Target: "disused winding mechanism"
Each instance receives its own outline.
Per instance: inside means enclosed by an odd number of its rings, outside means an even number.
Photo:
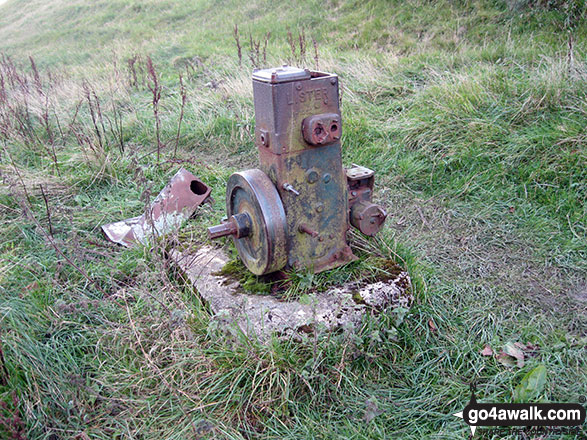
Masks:
[[[241,259],[251,272],[260,275],[291,267],[319,272],[340,266],[356,259],[347,243],[346,235],[350,224],[369,236],[376,234],[385,222],[386,214],[382,207],[371,202],[375,172],[367,168],[355,165],[344,170],[342,163],[341,138],[342,129],[337,75],[284,66],[280,68],[257,70],[253,72],[253,85],[256,122],[255,141],[259,151],[259,168],[235,173],[228,180],[226,197],[227,217],[222,224],[208,228],[210,238],[232,236]]]

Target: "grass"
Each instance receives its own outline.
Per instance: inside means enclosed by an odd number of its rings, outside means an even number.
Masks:
[[[518,1],[409,2],[301,1],[277,6],[271,2],[70,1],[8,0],[0,9],[0,139],[1,145],[0,240],[0,437],[17,439],[354,438],[464,439],[469,427],[451,415],[468,403],[470,382],[477,381],[479,401],[510,402],[525,375],[541,364],[547,368],[547,382],[539,398],[570,403],[587,394],[585,359],[587,243],[586,218],[586,35],[584,3],[547,4]],[[224,216],[224,188],[230,173],[256,165],[251,79],[250,38],[263,42],[268,32],[267,65],[289,62],[315,67],[313,40],[317,42],[319,67],[342,77],[343,162],[361,164],[376,170],[376,196],[390,214],[381,238],[369,241],[361,262],[323,275],[293,274],[288,295],[298,296],[371,270],[378,255],[395,261],[411,273],[418,300],[405,316],[398,310],[367,317],[357,332],[315,336],[304,342],[247,340],[221,317],[213,317],[164,257],[167,247],[205,244],[205,228]],[[101,238],[99,225],[140,213],[182,164],[213,188],[214,204],[201,206],[195,218],[174,235],[144,248],[122,249]],[[533,343],[540,350],[521,367],[509,368],[479,353],[488,343],[496,353],[509,342]],[[162,93],[153,113],[153,74],[147,70],[149,56]],[[238,23],[243,56],[240,64],[232,32]],[[303,28],[306,50],[290,49],[288,31],[297,45]],[[364,246],[364,239],[353,237],[354,246]],[[184,95],[186,104],[177,136]]]

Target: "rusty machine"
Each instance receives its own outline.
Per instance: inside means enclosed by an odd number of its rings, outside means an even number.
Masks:
[[[248,269],[256,275],[266,274],[286,268],[306,268],[314,272],[319,272],[345,264],[356,259],[347,242],[347,232],[351,224],[367,235],[372,236],[380,230],[387,215],[381,207],[371,202],[375,172],[357,165],[343,169],[341,145],[342,123],[339,105],[339,84],[337,75],[284,66],[279,68],[257,70],[253,72],[253,86],[256,123],[255,140],[259,153],[259,168],[233,173],[227,182],[226,203],[227,215],[222,224],[208,228],[210,238],[232,236],[240,257]]]

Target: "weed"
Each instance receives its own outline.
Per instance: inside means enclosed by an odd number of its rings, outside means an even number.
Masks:
[[[303,28],[299,31],[297,40],[293,35],[291,31],[287,31],[287,39],[291,53],[288,62],[291,65],[297,65],[301,66],[305,65],[306,61],[306,37]]]
[[[160,126],[159,105],[162,88],[159,82],[158,76],[152,61],[150,57],[147,57],[147,70],[150,80],[148,87],[152,94],[152,105],[155,122],[155,128],[157,151],[157,163],[160,163],[161,145]]]
[[[239,67],[242,66],[242,52],[239,35],[238,32],[238,26],[236,23],[234,26],[233,34],[235,42],[237,49],[237,54],[239,62]]]
[[[26,440],[26,431],[24,422],[19,413],[19,400],[15,390],[12,393],[12,409],[8,409],[8,404],[4,401],[0,401],[0,410],[4,414],[0,414],[0,432],[4,432],[7,437],[5,438],[12,440]]]
[[[251,33],[249,33],[249,59],[254,69],[255,68],[259,68],[260,64],[260,58],[261,54],[260,51],[260,47],[261,41],[254,40]]]
[[[312,37],[312,41],[314,50],[314,55],[315,69],[319,71],[320,70],[319,63],[319,57],[318,44],[316,39]]]
[[[181,101],[180,113],[178,121],[178,126],[177,130],[176,141],[174,150],[173,159],[175,159],[179,145],[180,136],[181,132],[181,125],[184,117],[185,105],[187,100],[187,96],[185,87],[181,73],[179,75],[179,82]]]

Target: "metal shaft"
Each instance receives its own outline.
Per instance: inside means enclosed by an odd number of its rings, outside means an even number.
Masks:
[[[233,235],[237,234],[237,228],[234,223],[229,221],[229,222],[214,226],[208,228],[208,234],[210,239],[214,239],[226,236]]]
[[[230,217],[227,221],[220,225],[209,227],[208,230],[209,238],[214,239],[230,235],[234,236],[236,238],[240,238],[248,236],[251,231],[251,226],[252,222],[250,216],[246,213],[239,213]]]

